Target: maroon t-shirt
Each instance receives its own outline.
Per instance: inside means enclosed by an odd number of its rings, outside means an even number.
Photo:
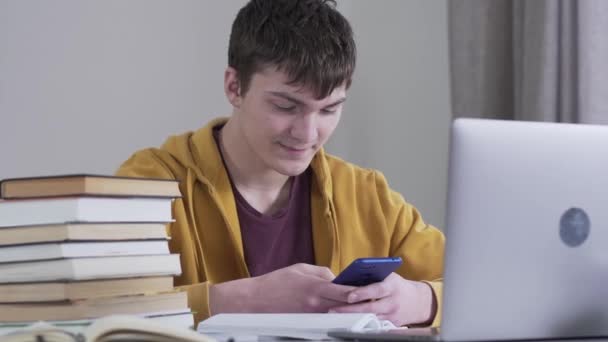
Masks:
[[[286,206],[273,215],[265,215],[252,208],[231,181],[238,214],[246,263],[251,276],[258,276],[297,263],[303,263],[314,264],[314,249],[312,239],[312,230],[310,202],[311,198],[310,192],[312,171],[310,167],[303,173],[294,177],[291,186],[289,198]],[[213,134],[219,147],[219,128],[215,128]]]

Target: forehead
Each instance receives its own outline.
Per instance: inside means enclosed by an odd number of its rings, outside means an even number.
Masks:
[[[306,102],[324,103],[325,102],[343,98],[346,96],[346,82],[342,85],[334,89],[326,98],[320,99],[316,99],[313,91],[311,87],[301,84],[291,84],[287,74],[273,67],[268,67],[253,74],[249,85],[250,91],[253,90],[257,93],[272,96],[273,93],[284,93]]]

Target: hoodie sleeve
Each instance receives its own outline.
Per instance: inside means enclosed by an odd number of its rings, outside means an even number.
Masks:
[[[200,278],[199,274],[196,270],[196,261],[187,256],[195,256],[194,247],[189,236],[190,232],[189,222],[183,199],[176,199],[173,204],[172,213],[175,221],[167,226],[167,232],[170,237],[169,244],[171,252],[180,254],[182,274],[173,280],[176,287],[188,292],[188,305],[194,313],[195,324],[210,316],[210,312],[208,300],[209,288],[209,283]],[[183,173],[185,168],[177,163],[163,151],[156,149],[147,149],[136,152],[115,171],[118,176],[155,178],[179,180]],[[180,189],[184,196],[183,184],[180,184]]]
[[[390,255],[401,256],[406,267],[400,268],[401,276],[407,279],[426,282],[432,287],[437,305],[437,309],[431,325],[435,327],[440,325],[442,304],[443,264],[445,241],[444,234],[433,226],[425,223],[417,209],[405,201],[400,194],[390,189],[384,176],[376,171],[376,189],[381,208],[387,221],[387,226],[392,229]]]

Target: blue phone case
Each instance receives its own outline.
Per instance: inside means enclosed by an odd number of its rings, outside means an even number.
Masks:
[[[355,286],[363,286],[384,280],[387,276],[398,268],[402,263],[402,259],[399,257],[385,257],[381,258],[360,258],[355,260],[335,278],[332,282],[336,284]]]

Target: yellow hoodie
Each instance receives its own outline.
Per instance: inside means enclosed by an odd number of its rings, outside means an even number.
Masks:
[[[311,208],[314,252],[317,265],[328,267],[336,275],[357,257],[401,256],[404,262],[397,272],[406,279],[426,281],[432,286],[438,302],[438,310],[432,326],[439,326],[441,303],[444,244],[444,235],[437,229],[424,223],[418,211],[404,200],[401,195],[391,190],[382,174],[373,170],[364,169],[327,154],[321,149],[310,163],[314,174],[311,186]],[[175,278],[175,285],[187,288],[189,305],[195,313],[196,323],[210,316],[208,301],[209,285],[251,276],[245,262],[238,216],[230,181],[212,134],[213,127],[224,124],[227,119],[216,119],[197,131],[171,137],[159,148],[144,149],[135,153],[117,171],[117,175],[126,176],[177,179],[183,197],[175,201],[173,207],[174,222],[169,227],[171,251],[181,255],[182,274]]]

